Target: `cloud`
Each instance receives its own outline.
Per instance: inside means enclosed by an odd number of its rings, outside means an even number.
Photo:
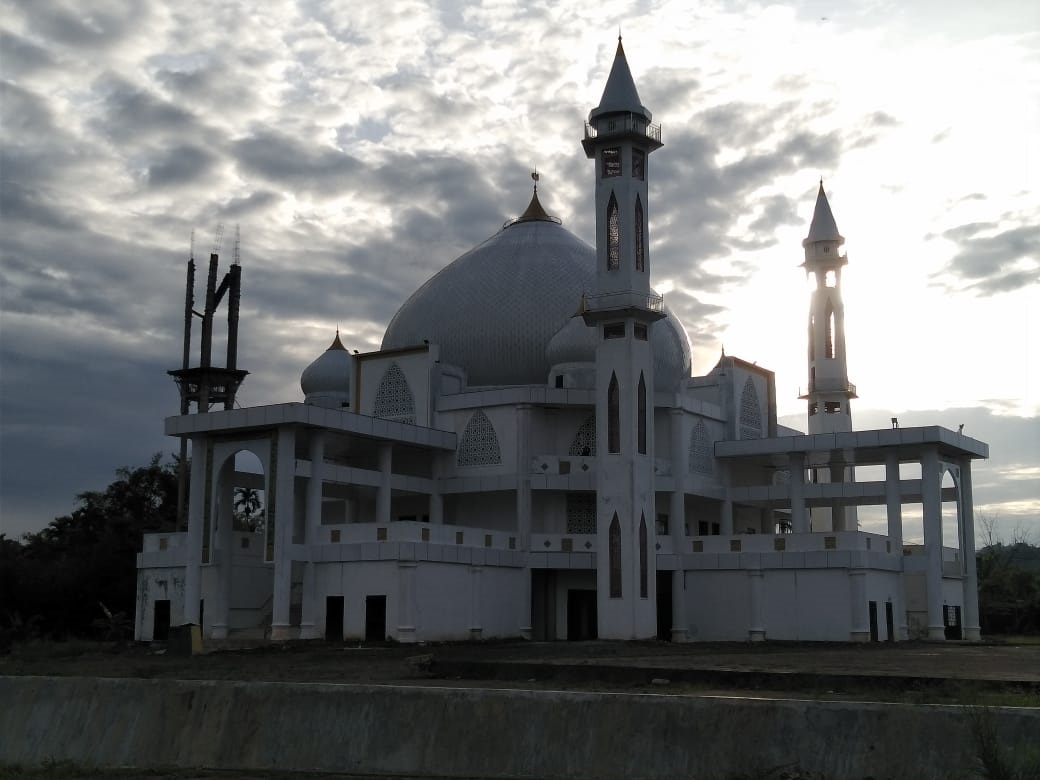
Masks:
[[[932,278],[941,278],[948,274],[967,284],[968,288],[982,295],[992,295],[1012,291],[1037,284],[1040,279],[1040,232],[1035,219],[1022,222],[1020,217],[1008,214],[999,222],[975,222],[964,224],[945,230],[940,236],[957,246],[956,253],[941,271]],[[999,225],[1010,223],[1019,223],[1002,229]]]

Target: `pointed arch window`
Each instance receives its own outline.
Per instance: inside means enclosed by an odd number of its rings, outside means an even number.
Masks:
[[[620,266],[620,220],[618,202],[612,191],[607,206],[607,270],[618,270]]]
[[[502,463],[500,446],[495,428],[483,410],[477,410],[470,418],[464,430],[458,452],[457,462],[458,466],[473,466],[494,465]]]
[[[414,398],[404,373],[395,361],[386,370],[377,389],[374,402],[373,414],[377,417],[411,424],[415,423],[415,409]]]
[[[641,517],[639,531],[639,562],[640,598],[648,598],[648,536],[647,525],[645,519],[645,514],[641,513]]]
[[[621,553],[621,534],[618,516],[615,512],[609,526],[608,539],[609,577],[609,590],[610,598],[622,598],[622,576]]]
[[[637,271],[645,271],[645,241],[644,218],[644,211],[642,206],[641,199],[637,196],[635,205],[634,222],[634,243],[635,267]]]
[[[762,428],[762,422],[761,411],[758,394],[752,377],[748,377],[744,385],[741,397],[741,403],[739,419],[741,439],[761,438]]]
[[[646,385],[643,373],[641,371],[637,393],[637,441],[639,454],[647,454],[647,396]]]
[[[569,447],[568,454],[575,456],[594,456],[596,453],[596,429],[595,416],[594,414],[587,417],[578,429]]]
[[[711,445],[708,429],[703,420],[698,420],[691,433],[689,452],[689,472],[711,476],[713,472]]]
[[[607,402],[608,452],[613,454],[620,453],[620,393],[616,374],[612,374],[608,389]]]

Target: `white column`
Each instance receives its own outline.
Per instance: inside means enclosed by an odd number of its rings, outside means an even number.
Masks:
[[[924,542],[927,559],[926,570],[927,632],[928,638],[934,640],[946,639],[943,619],[942,572],[941,482],[941,474],[937,450],[933,447],[929,447],[921,455],[921,472]]]
[[[438,525],[443,524],[444,520],[443,515],[443,496],[440,490],[441,480],[443,476],[443,458],[445,457],[443,453],[434,453],[432,463],[432,473],[433,489],[429,497],[429,520],[432,525]]]
[[[184,623],[198,624],[200,616],[202,547],[203,541],[205,503],[208,499],[206,492],[207,449],[205,437],[201,435],[192,436],[190,485],[189,489],[187,545],[185,575],[183,615]]]
[[[888,451],[885,456],[886,496],[888,531],[887,531],[893,554],[902,555],[903,540],[901,506],[899,461],[897,453],[893,451]]]
[[[765,641],[766,633],[763,616],[764,588],[764,579],[762,569],[748,569],[750,600],[750,623],[748,631],[749,642]]]
[[[851,622],[850,641],[857,642],[868,642],[870,638],[869,621],[866,588],[866,571],[862,569],[849,569],[850,604],[851,608]]]
[[[380,473],[380,483],[377,490],[376,509],[376,522],[380,524],[388,524],[391,520],[392,474],[392,443],[384,442],[379,445],[378,454],[378,466]]]
[[[516,493],[517,533],[519,549],[528,549],[531,530],[532,514],[532,494],[530,472],[531,406],[527,404],[519,404],[516,411],[517,433],[517,482]],[[533,636],[532,619],[532,575],[530,566],[525,566],[522,573],[521,590],[522,601],[520,634],[523,639],[529,639]]]
[[[977,641],[981,639],[978,610],[978,585],[977,581],[971,462],[970,458],[964,456],[960,461],[960,496],[959,507],[961,549],[964,565],[962,584],[963,588],[963,612],[962,621],[963,639]]]
[[[686,548],[685,521],[685,485],[688,472],[686,438],[684,426],[685,414],[681,408],[674,408],[670,410],[671,448],[672,471],[674,484],[670,498],[669,515],[669,530],[676,567],[671,574],[672,618],[671,641],[676,643],[687,642],[689,633],[687,619],[685,580],[682,557]]]
[[[290,549],[294,519],[295,495],[295,428],[283,424],[276,431],[277,453],[275,464],[275,481],[274,578],[273,589],[271,639],[277,641],[290,639],[290,610],[292,579],[292,562]]]
[[[214,639],[224,639],[228,637],[230,606],[232,591],[233,563],[233,513],[235,464],[233,455],[223,466],[219,475],[219,498],[216,509],[212,514],[216,525],[215,534],[215,543],[211,550],[211,559],[215,564],[218,588],[210,635]]]
[[[304,541],[309,552],[304,571],[303,594],[300,639],[319,638],[322,634],[318,626],[318,615],[321,614],[318,600],[316,562],[320,545],[326,541],[321,538],[321,523],[324,470],[325,431],[313,428],[310,432],[308,457],[310,464],[310,475],[306,488],[305,525]]]
[[[791,452],[789,457],[791,513],[792,531],[796,533],[806,533],[810,532],[809,518],[804,497],[805,477],[805,465],[806,457],[804,452]]]
[[[413,561],[399,561],[398,565],[399,577],[398,600],[398,615],[397,640],[403,643],[413,643],[417,641],[417,635],[415,621],[417,590],[416,584],[417,564]]]

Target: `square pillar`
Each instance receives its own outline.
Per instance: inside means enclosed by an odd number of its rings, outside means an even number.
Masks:
[[[981,639],[978,609],[978,586],[977,577],[972,482],[970,458],[964,457],[959,460],[960,472],[958,513],[961,548],[964,565],[962,582],[963,590],[963,636],[966,640],[977,641]]]
[[[275,487],[274,505],[275,513],[274,544],[274,581],[273,585],[271,639],[277,641],[290,639],[290,609],[292,578],[291,544],[295,503],[295,427],[284,425],[277,428],[275,445],[276,455],[272,464],[274,473],[273,483]]]
[[[200,616],[202,551],[204,530],[205,502],[210,499],[206,494],[208,459],[206,441],[203,435],[192,436],[190,484],[189,488],[187,544],[186,557],[183,616],[184,623],[198,624]]]
[[[935,447],[929,447],[921,455],[921,478],[924,542],[927,561],[926,570],[927,635],[930,640],[945,640],[945,628],[943,620],[942,571],[941,483],[942,473],[940,469],[938,453]]]
[[[808,533],[810,529],[809,518],[804,497],[806,456],[802,452],[793,452],[788,455],[790,476],[789,484],[790,492],[792,529],[793,533]]]
[[[300,633],[300,639],[320,638],[317,616],[319,612],[315,555],[318,548],[324,541],[321,537],[321,520],[324,473],[325,431],[318,429],[310,431],[308,456],[310,464],[310,476],[308,480],[306,492],[304,540],[310,552],[310,559],[305,564],[302,598],[302,609]]]
[[[900,476],[898,454],[894,451],[888,451],[885,456],[885,482],[887,521],[888,525],[887,532],[893,553],[902,554],[903,539],[901,507]]]
[[[393,447],[392,443],[384,442],[379,445],[378,456],[378,466],[380,473],[380,482],[377,490],[376,505],[376,522],[380,524],[389,524],[391,520],[392,476],[392,453]]]

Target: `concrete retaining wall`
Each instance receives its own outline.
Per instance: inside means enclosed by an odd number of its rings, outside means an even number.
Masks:
[[[0,762],[36,765],[52,759],[109,767],[189,767],[235,769],[321,770],[378,775],[419,775],[433,777],[629,780],[725,778],[783,765],[795,765],[834,780],[877,778],[943,779],[973,776],[974,758],[970,711],[960,707],[837,703],[657,695],[318,684],[0,676]],[[1034,744],[1040,729],[1040,709],[1001,708],[986,711],[1008,748]]]

